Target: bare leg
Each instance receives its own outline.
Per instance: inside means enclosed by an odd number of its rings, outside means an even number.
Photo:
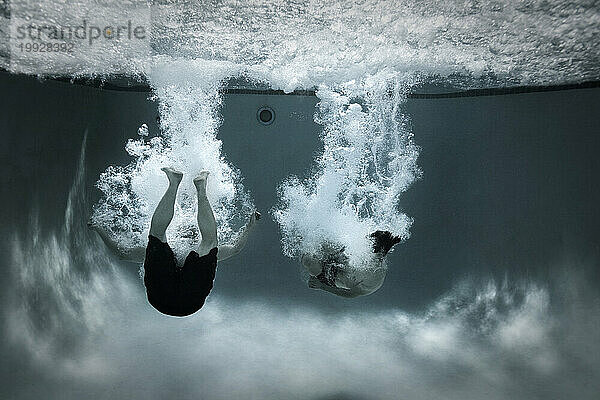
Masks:
[[[174,215],[174,204],[175,204],[178,187],[182,179],[183,174],[182,173],[171,168],[165,168],[167,167],[161,169],[167,176],[169,180],[169,185],[165,193],[159,203],[153,215],[150,230],[150,235],[154,236],[162,241],[166,243],[166,230],[170,223]]]
[[[197,190],[198,200],[198,213],[197,215],[198,225],[202,238],[199,246],[198,253],[201,256],[208,254],[212,248],[217,247],[217,229],[214,215],[206,194],[206,186],[209,173],[208,171],[203,171],[193,180]]]

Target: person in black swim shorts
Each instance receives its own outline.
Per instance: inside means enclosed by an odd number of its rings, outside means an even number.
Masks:
[[[152,217],[147,248],[135,248],[123,250],[101,227],[91,226],[96,230],[107,246],[123,259],[131,261],[144,261],[144,282],[149,303],[163,314],[180,317],[193,314],[201,308],[212,288],[218,261],[224,260],[238,254],[246,243],[250,232],[261,215],[257,211],[253,212],[248,222],[244,227],[232,245],[218,245],[216,223],[213,212],[206,195],[206,185],[209,172],[204,170],[194,180],[198,197],[198,225],[202,238],[197,251],[190,251],[182,267],[177,264],[177,260],[166,239],[166,230],[174,215],[174,207],[178,188],[183,176],[182,173],[171,168],[162,168],[169,180],[169,184]]]

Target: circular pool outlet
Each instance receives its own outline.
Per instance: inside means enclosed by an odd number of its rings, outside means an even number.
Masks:
[[[275,114],[273,110],[269,107],[267,106],[262,106],[257,112],[257,118],[260,123],[264,125],[268,125],[272,124],[275,118]]]

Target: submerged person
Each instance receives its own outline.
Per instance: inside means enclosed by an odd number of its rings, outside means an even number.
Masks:
[[[177,192],[184,174],[171,168],[162,168],[169,180],[169,184],[152,217],[147,248],[138,247],[124,250],[100,227],[93,226],[108,247],[122,259],[130,261],[144,262],[144,282],[149,303],[160,312],[168,315],[181,317],[193,314],[203,306],[206,298],[212,289],[217,265],[217,261],[225,260],[239,253],[246,243],[250,232],[261,214],[255,210],[233,244],[220,246],[217,241],[217,228],[214,215],[206,194],[208,171],[203,171],[192,181],[197,189],[198,203],[198,225],[201,235],[201,240],[197,251],[191,250],[183,265],[179,266],[175,256],[166,239],[166,231],[174,215],[174,208]]]
[[[368,237],[373,241],[372,252],[369,256],[366,267],[360,268],[353,268],[349,263],[349,259],[343,246],[338,245],[327,242],[322,244],[320,251],[315,255],[303,254],[300,261],[310,274],[308,284],[310,288],[323,290],[339,296],[350,298],[368,295],[379,289],[385,280],[387,269],[384,258],[393,247],[402,240],[398,237],[394,236],[389,231],[375,231]]]

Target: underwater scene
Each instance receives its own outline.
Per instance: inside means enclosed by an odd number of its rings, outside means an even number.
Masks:
[[[5,171],[1,179],[1,285],[0,397],[4,399],[435,399],[596,399],[600,394],[600,157],[600,5],[597,1],[519,0],[407,0],[215,0],[209,1],[143,0],[0,0],[0,155]]]

